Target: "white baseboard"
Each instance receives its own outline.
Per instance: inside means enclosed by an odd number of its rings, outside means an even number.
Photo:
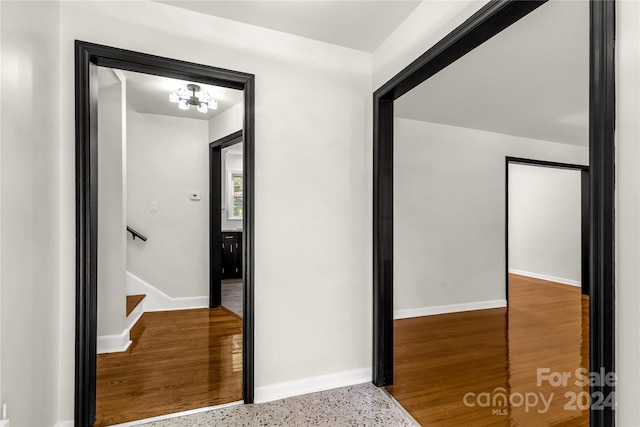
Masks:
[[[130,339],[130,331],[128,327],[121,334],[115,335],[97,336],[97,354],[121,352],[126,351],[130,344],[132,343]]]
[[[74,427],[74,421],[72,420],[66,420],[62,421],[60,421],[53,427]]]
[[[143,301],[135,307],[133,311],[125,318],[125,328],[122,333],[117,335],[101,336],[97,336],[97,354],[121,352],[126,351],[129,346],[132,342],[130,339],[130,332],[133,327],[142,316],[144,313],[144,298]]]
[[[394,319],[401,319],[426,316],[452,313],[487,309],[502,308],[507,306],[507,302],[504,298],[500,300],[493,300],[483,301],[437,306],[394,310]]]
[[[255,388],[254,399],[256,403],[262,403],[281,399],[296,396],[342,387],[370,382],[372,378],[372,372],[371,368],[364,368],[354,370],[284,382]]]
[[[204,308],[208,307],[209,301],[209,296],[177,298],[173,298],[164,293],[138,277],[127,271],[126,276],[126,290],[128,295],[139,294],[145,294],[144,307],[144,312],[163,311],[178,310],[200,308]]]
[[[564,284],[574,286],[581,287],[581,280],[575,280],[563,278],[542,274],[524,271],[510,268],[508,271],[511,273],[529,277],[550,281]]]

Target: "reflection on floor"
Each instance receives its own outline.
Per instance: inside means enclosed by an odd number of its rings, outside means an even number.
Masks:
[[[145,313],[132,330],[131,337],[133,343],[126,352],[100,355],[97,371],[96,421],[93,426],[104,426],[242,400],[242,320],[222,309],[195,309],[187,310]]]
[[[253,426],[348,426],[412,427],[414,423],[383,390],[369,383],[347,387],[255,405],[241,405],[145,424],[148,427],[178,427],[213,426],[220,427]]]
[[[243,284],[242,279],[231,279],[229,280],[223,280],[221,285],[222,289],[222,305],[226,308],[243,318]]]
[[[494,309],[399,320],[394,321],[395,341],[395,383],[387,389],[419,423],[430,426],[533,425],[576,426],[589,425],[589,412],[582,404],[581,392],[588,391],[588,386],[577,385],[576,370],[582,367],[588,369],[589,334],[588,297],[581,295],[580,288],[516,275],[510,275],[510,309]],[[547,369],[549,373],[570,373],[565,385],[544,379],[537,385],[538,368]],[[505,398],[511,402],[505,405]]]

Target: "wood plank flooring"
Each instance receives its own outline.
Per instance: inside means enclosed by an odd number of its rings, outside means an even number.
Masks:
[[[140,304],[145,297],[147,295],[141,294],[137,295],[128,295],[126,298],[126,316],[129,316],[134,309]]]
[[[588,368],[589,334],[588,297],[581,295],[580,288],[510,274],[510,307],[398,320],[394,321],[395,343],[395,384],[386,388],[422,426],[501,426],[526,425],[589,426],[589,411],[564,407],[572,402],[564,394],[579,393],[589,389],[575,384],[575,370],[581,367]],[[538,368],[547,368],[552,372],[571,372],[566,385],[554,387],[546,380],[537,386]],[[501,393],[514,399],[513,404],[501,405],[501,400],[491,401]],[[530,399],[530,405],[519,404],[518,396]],[[463,399],[467,393],[475,393],[467,397],[468,406]],[[539,399],[537,405],[533,407],[534,395]],[[490,400],[488,405],[482,406],[488,396]],[[543,404],[541,397],[550,404]]]
[[[97,370],[96,427],[100,427],[172,413],[242,400],[242,320],[222,309],[196,309],[175,311],[145,313],[133,329],[131,335],[133,343],[126,352],[101,355]]]

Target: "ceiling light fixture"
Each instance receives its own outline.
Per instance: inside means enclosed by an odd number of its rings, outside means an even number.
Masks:
[[[207,113],[209,109],[217,109],[217,101],[213,100],[207,92],[202,92],[199,97],[195,94],[201,91],[200,86],[195,84],[188,84],[186,89],[184,88],[180,88],[175,92],[170,93],[169,98],[170,102],[177,103],[179,108],[183,110],[189,110],[190,106],[195,106],[197,110],[202,113]]]

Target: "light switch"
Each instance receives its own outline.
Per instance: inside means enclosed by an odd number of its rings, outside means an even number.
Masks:
[[[157,213],[158,211],[158,203],[157,201],[154,201],[150,202],[150,212],[153,213]]]
[[[201,199],[201,197],[200,192],[191,192],[190,194],[189,192],[190,198],[190,200],[195,201],[200,201]]]

